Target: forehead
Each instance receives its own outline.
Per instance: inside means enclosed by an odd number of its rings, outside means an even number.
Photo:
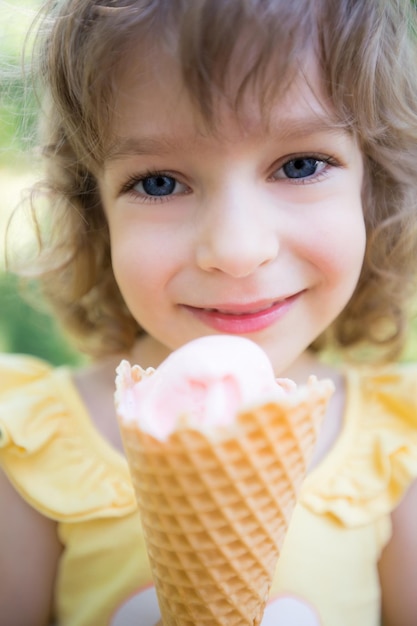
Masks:
[[[206,117],[199,101],[185,83],[180,66],[173,58],[148,55],[146,62],[141,58],[124,69],[118,77],[112,129],[112,138],[109,157],[119,147],[120,141],[128,142],[129,135],[137,133],[152,137],[172,134],[174,138],[192,133],[201,137],[214,134],[226,141],[234,141],[244,136],[273,130],[281,135],[303,133],[308,125],[309,132],[339,128],[341,125],[324,90],[318,65],[312,56],[304,66],[282,78],[274,93],[270,92],[267,101],[262,90],[257,92],[255,83],[244,93],[238,103],[233,96],[233,77],[229,91],[213,93],[212,118]]]

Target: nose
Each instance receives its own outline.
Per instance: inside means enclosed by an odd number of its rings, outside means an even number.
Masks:
[[[218,194],[201,207],[201,218],[198,231],[198,240],[196,248],[196,260],[199,267],[206,271],[220,271],[233,277],[240,278],[251,275],[260,267],[267,264],[276,258],[279,250],[279,238],[271,218],[270,208],[267,200],[259,198],[259,194],[248,193],[243,189],[238,192],[231,190]]]

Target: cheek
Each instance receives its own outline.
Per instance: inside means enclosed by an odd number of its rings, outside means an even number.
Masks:
[[[130,300],[135,297],[135,294],[141,295],[148,285],[152,285],[153,281],[151,271],[157,265],[153,262],[152,255],[152,247],[141,237],[134,236],[134,230],[124,229],[121,231],[111,231],[111,252],[113,273],[120,290],[129,308],[131,308]]]
[[[327,219],[322,222],[322,226],[311,231],[315,234],[308,245],[308,253],[310,257],[310,261],[321,273],[328,283],[335,287],[348,289],[355,286],[362,267],[366,244],[366,234],[362,211],[357,207],[350,212],[348,206],[347,210]]]
[[[127,250],[125,254],[116,253],[113,257],[113,269],[116,280],[124,298],[128,305],[130,300],[136,300],[148,297],[153,291],[157,291],[159,284],[158,274],[157,270],[159,266],[143,253],[129,255]]]
[[[128,307],[132,310],[143,302],[150,303],[161,298],[168,284],[181,265],[181,255],[174,236],[164,234],[163,229],[138,228],[133,226],[119,231],[113,230],[111,239],[112,266],[116,281]]]

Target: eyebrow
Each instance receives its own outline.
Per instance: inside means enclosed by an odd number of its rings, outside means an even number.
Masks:
[[[197,135],[187,139],[156,134],[155,136],[132,137],[116,137],[106,153],[105,161],[115,161],[132,156],[164,155],[173,151],[184,150],[195,142]],[[333,118],[316,115],[309,117],[285,119],[279,124],[279,128],[275,131],[268,132],[268,126],[265,127],[270,137],[282,141],[291,139],[295,140],[304,137],[311,137],[317,134],[325,134],[344,135],[349,134],[348,125]]]
[[[178,139],[171,138],[163,136],[144,136],[142,137],[117,137],[115,141],[111,144],[105,158],[106,161],[112,161],[122,159],[126,157],[135,155],[139,156],[157,154],[166,154],[179,147]]]
[[[308,117],[283,120],[276,136],[282,139],[297,138],[305,136],[310,136],[321,133],[326,134],[349,134],[349,128],[348,124],[336,119],[335,117],[326,117],[318,115]]]

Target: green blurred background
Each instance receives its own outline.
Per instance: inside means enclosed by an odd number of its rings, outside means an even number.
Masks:
[[[29,60],[32,46],[31,38],[26,37],[29,28],[41,4],[42,0],[0,0],[0,352],[19,352],[36,355],[58,365],[66,363],[77,364],[82,358],[70,346],[51,317],[45,311],[45,307],[38,295],[31,293],[30,297],[14,277],[5,273],[4,240],[6,225],[12,211],[18,204],[24,192],[36,179],[39,174],[39,161],[32,153],[36,114],[36,100],[25,86],[24,69]],[[24,233],[20,231],[19,236],[24,237]]]
[[[19,202],[23,190],[28,188],[39,175],[39,159],[30,152],[35,130],[36,102],[33,96],[25,90],[22,69],[29,61],[33,41],[25,36],[43,0],[0,0],[0,352],[22,352],[39,356],[55,364],[69,363],[76,364],[82,360],[79,354],[72,350],[54,322],[43,310],[42,302],[36,297],[36,307],[30,306],[26,298],[22,298],[16,278],[4,273],[4,234],[7,221],[13,209]],[[417,321],[412,328],[404,360],[417,360]]]

